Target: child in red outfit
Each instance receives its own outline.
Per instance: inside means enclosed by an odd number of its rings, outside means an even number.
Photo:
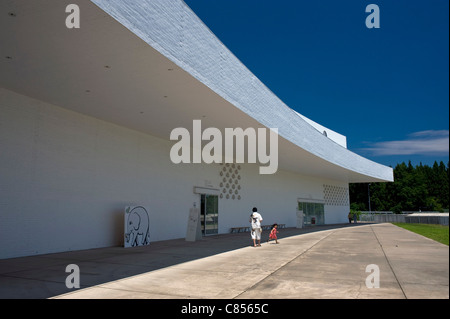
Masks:
[[[268,242],[272,239],[274,239],[276,243],[277,244],[278,244],[277,237],[277,232],[278,234],[277,227],[279,225],[275,224],[274,224],[270,233],[269,236]]]

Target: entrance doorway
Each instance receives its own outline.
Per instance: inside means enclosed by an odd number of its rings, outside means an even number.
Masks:
[[[324,212],[324,205],[323,203],[307,202],[300,202],[299,200],[298,205],[298,210],[303,213],[303,225],[305,226],[320,225],[324,225],[325,223]]]
[[[200,204],[200,215],[202,235],[205,236],[216,234],[218,234],[218,196],[216,195],[200,194],[201,199]]]

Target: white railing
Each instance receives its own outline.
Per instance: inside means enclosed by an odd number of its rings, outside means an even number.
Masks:
[[[370,212],[366,211],[362,211],[359,217],[360,221],[380,223],[387,222],[419,223],[432,224],[449,225],[449,213],[429,212],[403,212],[400,214],[395,214],[389,211],[374,211]]]

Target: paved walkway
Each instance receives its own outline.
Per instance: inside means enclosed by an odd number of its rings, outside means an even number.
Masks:
[[[352,224],[350,225],[318,226],[305,229],[284,228],[279,232],[280,244],[263,243],[261,247],[250,247],[250,233],[220,235],[206,238],[197,242],[186,242],[182,239],[158,242],[145,247],[129,248],[115,247],[0,260],[0,298],[155,298],[162,299],[195,298],[224,299],[321,298],[372,299],[449,298],[449,247],[390,224]],[[64,283],[68,275],[65,271],[67,264],[77,264],[80,269],[81,289],[68,289]],[[366,288],[367,276],[374,276],[376,272],[366,272],[367,265],[377,265],[379,270],[379,288]]]

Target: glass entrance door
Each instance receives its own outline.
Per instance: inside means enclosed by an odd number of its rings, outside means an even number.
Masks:
[[[304,226],[318,225],[322,225],[325,224],[324,211],[324,204],[320,203],[300,202],[298,202],[298,209],[299,211],[303,211],[303,220]]]
[[[201,227],[203,236],[211,235],[214,234],[218,234],[218,195],[213,195],[201,194]]]

